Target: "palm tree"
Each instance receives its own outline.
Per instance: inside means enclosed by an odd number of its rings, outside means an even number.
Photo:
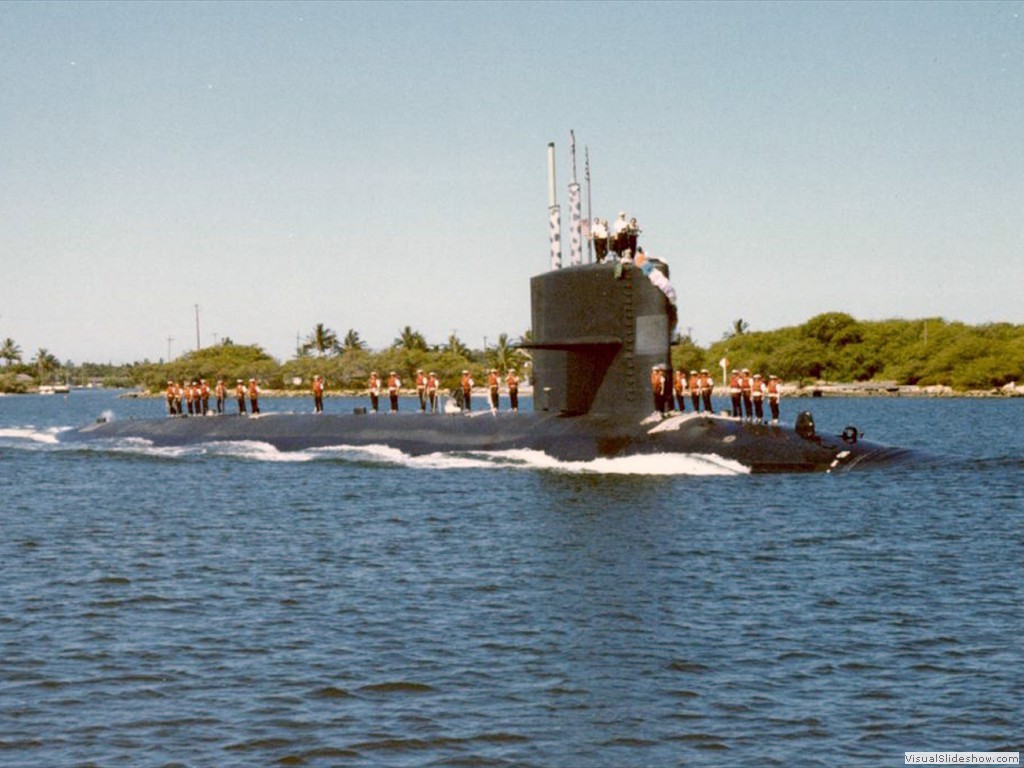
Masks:
[[[740,336],[746,333],[749,328],[749,323],[741,318],[734,321],[731,332],[726,337],[731,337]]]
[[[35,363],[38,368],[40,379],[44,378],[46,374],[55,370],[60,367],[59,360],[44,348],[40,348],[37,353]]]
[[[16,362],[21,362],[22,356],[22,352],[19,346],[15,343],[13,339],[8,337],[4,340],[0,346],[0,358],[4,359],[7,367]]]
[[[506,371],[511,367],[517,352],[514,346],[510,341],[507,333],[503,333],[499,335],[496,345],[492,348],[487,350],[490,365],[500,371]]]
[[[417,331],[413,331],[410,326],[406,325],[401,333],[394,341],[392,346],[396,348],[403,348],[408,351],[417,350],[427,350],[427,344],[425,339],[422,334]]]
[[[349,329],[342,343],[342,347],[344,351],[353,350],[362,350],[366,348],[366,342],[362,340],[358,332],[353,329]]]
[[[338,338],[336,332],[328,328],[322,323],[318,323],[315,327],[312,333],[308,335],[305,342],[299,350],[303,352],[316,351],[318,357],[322,357],[337,352],[339,348]]]
[[[471,353],[470,349],[459,339],[455,333],[452,333],[449,337],[447,345],[447,350],[452,353],[464,357],[470,357]]]

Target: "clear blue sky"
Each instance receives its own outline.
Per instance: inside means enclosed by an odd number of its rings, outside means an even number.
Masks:
[[[621,209],[640,219],[646,251],[669,261],[680,299],[680,328],[704,345],[718,339],[740,317],[757,331],[798,324],[823,311],[846,311],[861,319],[940,317],[974,323],[1024,320],[1024,152],[1024,2],[515,3],[114,3],[0,3],[0,338],[13,337],[29,360],[43,346],[62,360],[116,362],[161,358],[195,348],[194,304],[199,304],[203,346],[227,335],[286,359],[319,321],[342,334],[353,327],[375,348],[386,347],[406,324],[440,344],[454,331],[473,348],[505,331],[517,338],[530,325],[528,278],[548,267],[546,144],[557,142],[559,199],[566,214],[570,128],[590,152],[594,214],[610,219]]]

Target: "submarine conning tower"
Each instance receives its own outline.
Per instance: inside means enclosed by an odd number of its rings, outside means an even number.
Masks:
[[[629,262],[613,262],[574,266],[541,274],[531,279],[532,324],[533,342],[525,346],[533,350],[534,410],[574,415],[586,413],[647,416],[653,409],[649,375],[653,366],[662,365],[670,369],[670,306],[666,295],[638,268]]]

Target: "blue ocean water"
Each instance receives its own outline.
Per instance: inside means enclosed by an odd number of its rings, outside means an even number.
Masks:
[[[54,435],[109,411],[115,418],[162,414],[160,400],[123,400],[113,392],[74,392],[68,396],[0,398],[0,764],[14,766],[539,766],[902,765],[904,750],[1024,751],[1024,492],[1024,400],[784,400],[784,420],[809,407],[822,433],[856,424],[870,440],[931,451],[944,458],[933,464],[833,475],[752,476],[705,459],[564,466],[535,455],[405,457],[384,447],[281,454],[259,443],[163,450],[138,443],[64,447]],[[263,410],[310,408],[309,402],[267,400]],[[329,398],[326,410],[349,410],[354,402]]]

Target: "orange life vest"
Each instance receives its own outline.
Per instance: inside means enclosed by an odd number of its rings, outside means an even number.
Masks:
[[[686,375],[680,370],[674,371],[674,388],[676,393],[681,394],[686,391],[687,385]]]

